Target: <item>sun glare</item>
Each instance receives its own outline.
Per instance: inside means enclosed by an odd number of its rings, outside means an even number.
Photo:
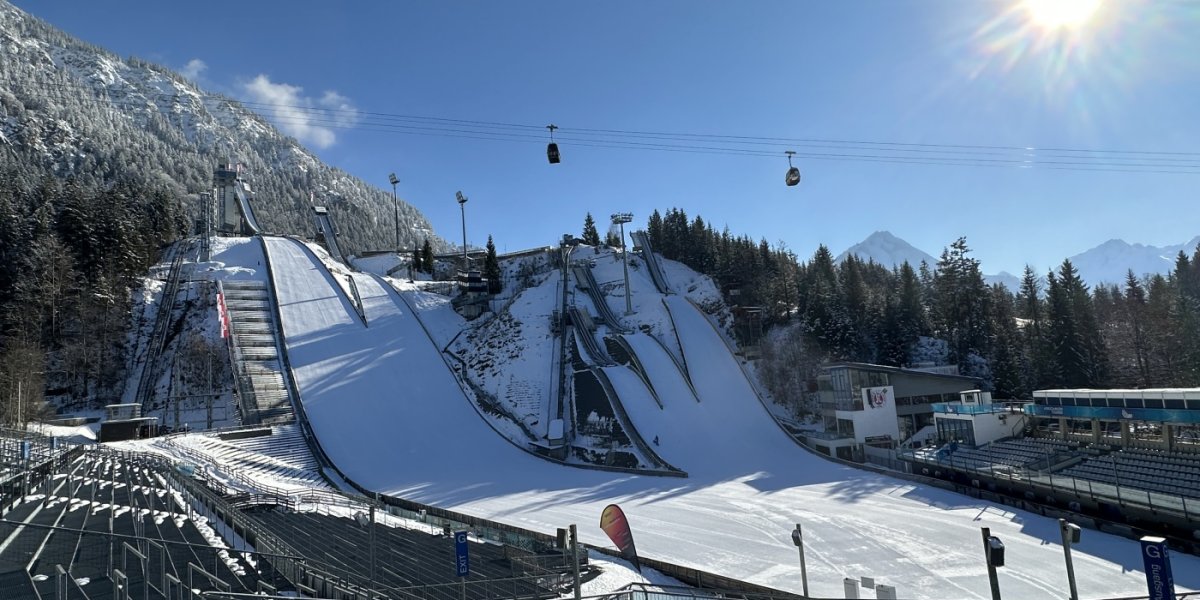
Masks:
[[[1033,23],[1045,29],[1076,29],[1084,25],[1095,13],[1103,0],[1023,0],[1023,5]]]

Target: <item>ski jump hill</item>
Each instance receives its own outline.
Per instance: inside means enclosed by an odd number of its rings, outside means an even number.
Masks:
[[[1008,566],[1000,570],[1000,586],[1010,598],[1062,597],[1066,587],[1057,522],[1038,515],[826,461],[795,445],[770,417],[709,319],[681,295],[660,296],[644,271],[631,272],[632,288],[667,309],[696,394],[691,392],[666,346],[639,333],[627,335],[663,404],[660,408],[632,369],[609,368],[629,415],[644,438],[658,437],[661,457],[689,473],[689,478],[658,477],[581,469],[549,462],[523,450],[494,431],[470,401],[421,321],[438,319],[418,303],[377,276],[353,272],[366,323],[335,276],[310,248],[291,238],[265,238],[287,353],[305,418],[326,455],[354,483],[377,492],[548,533],[577,522],[583,542],[610,546],[598,524],[600,512],[609,503],[619,503],[628,515],[640,554],[781,589],[800,591],[800,570],[790,535],[795,523],[804,524],[808,578],[813,596],[841,597],[843,577],[873,576],[912,598],[990,598],[978,528],[986,526],[1006,543]],[[1138,543],[1088,530],[1074,550],[1074,566],[1083,597],[1145,594]],[[1200,559],[1176,554],[1174,571],[1179,589],[1200,587]],[[678,264],[662,261],[670,281],[685,280]]]

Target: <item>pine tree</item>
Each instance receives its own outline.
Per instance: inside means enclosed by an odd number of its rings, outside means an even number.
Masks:
[[[1070,260],[1064,260],[1056,277],[1052,272],[1048,277],[1048,335],[1056,365],[1059,369],[1059,385],[1070,387],[1100,387],[1106,382],[1108,367],[1107,353],[1101,337],[1092,302],[1086,287]]]
[[[990,303],[992,320],[990,328],[993,333],[988,354],[993,378],[994,394],[1000,398],[1020,399],[1029,397],[1029,391],[1022,376],[1020,338],[1013,312],[1013,296],[1002,284],[995,284],[990,289],[992,299]]]
[[[501,272],[497,256],[496,248],[491,235],[489,235],[487,240],[486,249],[486,254],[484,266],[484,276],[488,281],[489,293],[494,294],[499,293],[502,289]]]
[[[1030,266],[1026,264],[1017,297],[1017,316],[1024,321],[1021,333],[1022,347],[1022,370],[1025,389],[1034,389],[1048,386],[1053,378],[1050,374],[1057,372],[1046,336],[1045,310],[1039,278]]]
[[[410,262],[410,273],[424,272],[424,262],[421,248],[414,246]]]
[[[965,374],[972,374],[973,364],[970,358],[972,354],[982,354],[989,336],[988,305],[990,298],[979,267],[979,261],[969,256],[970,251],[964,238],[960,237],[942,253],[933,282],[933,313],[936,332],[950,342],[953,356]]]
[[[1151,385],[1147,331],[1147,316],[1148,306],[1146,292],[1131,268],[1127,273],[1123,305],[1123,319],[1126,325],[1127,347],[1131,350],[1136,371],[1136,379],[1138,387],[1145,387]]]
[[[583,243],[593,246],[599,246],[601,240],[592,215],[588,212],[585,218],[581,239],[583,240]]]
[[[614,248],[619,248],[623,246],[622,240],[617,230],[610,228],[606,235],[604,244],[609,247]]]
[[[421,270],[426,273],[433,274],[435,266],[434,263],[434,255],[432,245],[429,239],[426,238],[422,247],[422,253]]]
[[[663,218],[656,208],[648,219],[647,232],[651,245],[656,251],[661,252],[660,247],[662,243],[663,229]]]

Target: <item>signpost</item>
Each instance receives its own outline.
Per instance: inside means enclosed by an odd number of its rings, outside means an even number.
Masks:
[[[469,565],[468,532],[465,531],[455,532],[456,570],[458,577],[465,577],[469,575],[470,570]]]
[[[465,600],[466,596],[465,579],[469,574],[470,570],[469,565],[468,532],[464,531],[454,532],[456,560],[456,574],[460,577],[462,592],[462,598]]]
[[[1150,600],[1175,600],[1176,598],[1166,539],[1161,537],[1147,536],[1140,539],[1143,559]]]

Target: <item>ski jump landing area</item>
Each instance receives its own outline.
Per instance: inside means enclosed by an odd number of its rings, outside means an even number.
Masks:
[[[641,554],[782,589],[800,591],[799,564],[789,535],[795,523],[804,524],[810,588],[814,596],[839,597],[844,577],[872,576],[910,598],[990,598],[978,528],[986,526],[1007,544],[1007,565],[999,573],[1002,592],[1012,598],[1064,598],[1066,583],[1057,522],[1041,516],[828,462],[795,446],[767,415],[724,345],[711,340],[717,334],[698,311],[671,306],[701,401],[641,403],[635,420],[647,438],[658,425],[664,456],[693,475],[686,479],[626,475],[571,468],[543,461],[513,446],[492,430],[472,407],[415,316],[395,291],[375,278],[356,275],[369,326],[364,327],[335,280],[317,259],[291,239],[268,238],[266,244],[274,275],[286,344],[307,417],[327,454],[352,480],[380,492],[545,532],[577,522],[583,542],[610,545],[597,524],[602,508],[619,502],[628,516]],[[1074,566],[1082,597],[1145,595],[1146,586],[1137,542],[1088,530],[1074,550]],[[1179,590],[1200,588],[1200,559],[1176,553],[1173,568]]]

